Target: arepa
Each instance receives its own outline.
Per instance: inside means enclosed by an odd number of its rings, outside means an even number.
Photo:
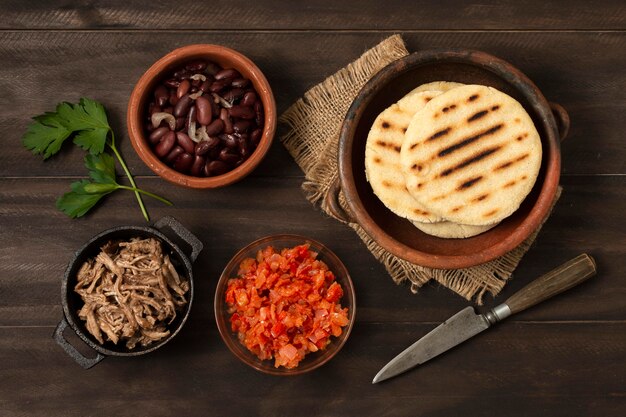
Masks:
[[[540,137],[529,115],[515,99],[493,88],[479,85],[468,85],[453,89],[430,100],[412,119],[407,130],[400,154],[401,167],[405,177],[407,190],[429,213],[457,223],[480,226],[499,222],[515,211],[533,187],[540,168],[542,153]]]
[[[455,82],[445,81],[433,81],[435,82],[430,82],[419,86],[410,92],[409,94],[426,91],[434,91],[445,92],[458,87],[466,85],[464,84]]]
[[[427,210],[408,193],[405,184],[405,179],[400,166],[400,152],[406,130],[414,114],[441,92],[425,91],[421,92],[411,92],[400,100],[383,111],[375,120],[368,134],[365,152],[365,165],[366,177],[376,195],[386,207],[398,216],[412,220],[430,223],[440,221],[439,216],[434,215]]]
[[[441,238],[451,239],[452,238],[467,238],[475,236],[487,231],[498,225],[498,222],[490,225],[478,226],[466,225],[447,221],[443,221],[435,223],[426,223],[414,221],[411,223],[417,228],[426,234]]]

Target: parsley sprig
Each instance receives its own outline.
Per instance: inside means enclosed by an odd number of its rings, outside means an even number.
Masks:
[[[138,188],[124,160],[116,147],[114,133],[108,122],[104,107],[96,101],[81,97],[79,104],[63,102],[58,105],[55,112],[48,112],[34,117],[22,139],[24,146],[35,154],[41,154],[46,159],[59,152],[64,142],[72,136],[74,143],[90,153],[85,156],[85,165],[89,171],[90,180],[82,180],[71,184],[71,191],[60,197],[56,203],[57,208],[72,218],[81,217],[86,213],[103,197],[119,189],[134,191],[144,218],[149,222],[149,217],[140,193],[152,197],[168,205],[173,205],[170,201],[150,192]],[[106,145],[112,151],[126,175],[131,186],[117,184],[115,170],[115,159],[104,151]]]

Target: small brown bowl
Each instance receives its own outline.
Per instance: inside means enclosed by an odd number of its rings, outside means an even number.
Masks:
[[[259,68],[249,59],[240,53],[229,48],[217,45],[205,44],[199,44],[182,47],[172,51],[154,63],[142,76],[137,83],[130,97],[127,113],[128,132],[133,147],[144,163],[155,173],[165,179],[175,184],[191,188],[216,188],[231,184],[242,179],[255,169],[266,155],[271,145],[276,129],[276,105],[272,91],[267,80]],[[222,175],[211,177],[196,177],[181,173],[168,166],[156,157],[146,139],[146,134],[143,122],[150,96],[157,83],[162,80],[170,71],[184,63],[196,59],[205,59],[213,61],[225,68],[234,68],[251,81],[262,102],[264,110],[264,123],[262,136],[258,146],[248,159],[234,169]]]
[[[509,63],[483,52],[462,50],[417,52],[391,63],[370,80],[356,97],[345,118],[339,138],[339,180],[331,188],[327,199],[329,209],[344,220],[357,223],[382,247],[393,254],[412,263],[431,268],[446,269],[466,268],[487,262],[505,254],[519,245],[533,233],[548,216],[558,187],[560,174],[560,142],[567,134],[570,118],[560,105],[548,103],[537,87],[523,74]],[[442,239],[425,234],[416,228],[407,220],[397,216],[385,207],[374,193],[365,176],[365,146],[368,133],[377,115],[417,86],[434,81],[450,81],[468,84],[480,84],[494,87],[518,100],[531,117],[541,137],[543,155],[541,168],[534,187],[518,210],[493,229],[474,237],[463,239]],[[350,213],[342,212],[337,199],[339,190],[343,191]]]
[[[214,303],[215,316],[218,329],[222,338],[227,346],[238,359],[255,369],[264,373],[275,375],[288,376],[299,375],[317,368],[331,360],[339,351],[347,341],[355,321],[356,313],[356,306],[355,293],[351,278],[345,266],[333,252],[321,243],[302,236],[285,234],[283,235],[273,235],[254,241],[239,251],[229,262],[223,271],[217,285]],[[339,337],[332,337],[330,343],[324,350],[308,353],[296,368],[288,369],[283,367],[275,368],[272,361],[268,360],[262,361],[240,342],[236,333],[232,332],[229,321],[230,317],[225,299],[225,293],[228,286],[228,280],[237,276],[240,263],[246,258],[255,257],[258,251],[268,246],[272,246],[278,250],[305,244],[309,244],[311,250],[318,253],[318,259],[322,260],[334,274],[338,283],[343,287],[344,294],[341,300],[342,307],[349,307],[348,317],[349,322]]]

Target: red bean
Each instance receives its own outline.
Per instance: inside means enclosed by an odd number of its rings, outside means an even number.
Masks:
[[[193,163],[191,167],[191,174],[195,176],[201,176],[203,172],[204,167],[206,163],[206,158],[202,156],[196,154],[194,158]]]
[[[176,145],[168,154],[164,159],[165,162],[169,164],[176,160],[176,158],[185,152],[183,148],[179,146]]]
[[[224,124],[224,133],[229,134],[233,133],[233,127],[232,122],[226,109],[222,108],[220,112],[220,118]]]
[[[219,154],[222,148],[220,145],[219,145],[209,150],[207,157],[207,159],[210,160],[216,160],[219,158]]]
[[[190,81],[187,79],[182,81],[177,89],[176,94],[177,98],[179,99],[189,92],[191,85]]]
[[[170,152],[174,145],[176,140],[175,134],[172,130],[162,137],[161,141],[157,144],[154,150],[156,155],[160,158],[163,158]]]
[[[194,73],[198,73],[202,71],[207,67],[207,63],[204,61],[200,60],[196,60],[190,62],[186,64],[185,69],[189,71]]]
[[[196,99],[196,103],[195,107],[197,110],[197,121],[202,125],[210,125],[212,118],[212,112],[211,105],[208,99],[201,96]]]
[[[258,126],[262,126],[263,124],[263,108],[261,102],[257,101],[254,106],[255,114],[255,121]]]
[[[167,103],[169,99],[169,93],[166,87],[162,85],[159,85],[156,89],[154,95],[156,102],[156,104],[162,107],[164,107]]]
[[[212,81],[207,80],[203,82],[202,83],[199,88],[204,93],[210,92],[210,87],[212,83]]]
[[[242,99],[240,104],[246,106],[252,106],[256,103],[257,99],[257,94],[253,91],[249,91],[244,94],[243,99]]]
[[[214,76],[216,80],[233,79],[237,78],[241,78],[241,74],[236,70],[232,68],[227,68],[229,69],[223,69],[215,74]]]
[[[214,136],[220,134],[224,129],[224,122],[220,119],[219,118],[214,120],[206,127],[206,131],[207,135],[212,136]]]
[[[173,78],[165,81],[164,83],[167,87],[175,89],[180,85],[180,81],[177,80]]]
[[[239,88],[233,88],[224,93],[222,97],[226,100],[230,102],[237,100],[243,96],[245,92],[243,89]]]
[[[255,117],[255,113],[254,109],[248,106],[237,105],[233,105],[229,110],[229,114],[233,117],[235,117],[245,119],[254,119]]]
[[[209,139],[208,140],[204,140],[197,144],[195,148],[195,151],[196,155],[200,155],[202,156],[208,153],[209,151],[210,150],[214,148],[220,144],[220,140],[218,138],[214,137],[209,137]]]
[[[232,134],[223,134],[218,136],[224,145],[225,146],[229,148],[236,148],[238,145],[238,141],[236,136]]]
[[[189,91],[189,93],[193,94],[198,92],[199,90],[200,89],[196,86],[192,86]]]
[[[225,163],[221,161],[207,161],[207,164],[205,166],[205,174],[208,176],[213,176],[220,175],[230,170],[230,167]]]
[[[184,69],[181,69],[174,72],[173,77],[179,80],[180,81],[187,79],[191,76],[191,74],[188,70]]]
[[[205,70],[205,73],[209,74],[212,76],[213,76],[222,69],[221,68],[221,67],[215,63],[211,61],[207,61],[207,66]]]
[[[196,146],[192,139],[185,133],[183,132],[177,132],[176,135],[177,141],[180,146],[188,153],[194,153],[195,148]]]
[[[157,144],[162,138],[162,137],[170,131],[169,127],[159,127],[150,134],[149,139],[152,144]]]
[[[248,145],[247,134],[246,137],[242,137],[242,138],[243,139],[238,142],[238,147],[239,153],[243,159],[246,159],[251,153],[249,143]]]
[[[176,130],[180,130],[184,128],[185,127],[186,119],[185,117],[180,117],[176,118],[176,123],[175,128]]]
[[[259,128],[252,131],[252,133],[250,135],[250,139],[251,143],[255,146],[258,146],[262,136],[262,130]]]
[[[222,90],[229,85],[227,81],[214,81],[209,88],[209,91],[216,93],[220,92]]]
[[[215,118],[219,118],[220,111],[220,107],[216,101],[216,100],[211,97],[207,97],[210,103],[212,111],[212,116]]]
[[[236,133],[243,133],[247,132],[250,128],[252,123],[248,120],[238,120],[233,124],[233,128]]]
[[[243,88],[247,87],[249,83],[249,79],[245,78],[237,78],[233,80],[231,84],[234,87],[239,88]]]
[[[171,106],[175,106],[178,102],[179,100],[176,94],[176,90],[173,90],[171,93],[168,101]]]
[[[229,149],[225,148],[224,148],[220,151],[219,158],[219,159],[226,163],[230,165],[234,165],[235,163],[239,158],[238,154],[231,153]]]
[[[176,159],[173,167],[178,171],[183,173],[187,173],[190,169],[194,161],[194,157],[190,154],[188,153],[184,153],[179,156]]]
[[[189,109],[190,104],[191,105],[192,101],[191,97],[187,94],[180,98],[178,102],[174,108],[174,112],[173,113],[175,117],[180,117],[185,115]]]

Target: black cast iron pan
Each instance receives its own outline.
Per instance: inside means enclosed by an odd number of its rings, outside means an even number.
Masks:
[[[69,263],[62,281],[62,301],[64,316],[55,330],[53,338],[78,364],[87,369],[97,364],[107,356],[137,356],[152,352],[170,341],[180,330],[186,321],[190,311],[194,292],[192,269],[192,264],[196,259],[203,247],[201,241],[190,232],[180,223],[172,217],[167,216],[157,221],[152,227],[136,226],[124,226],[112,228],[98,234],[77,251]],[[76,281],[76,276],[79,269],[86,259],[96,256],[102,245],[111,240],[129,239],[134,237],[153,237],[162,240],[164,252],[168,253],[172,262],[179,274],[189,280],[190,288],[188,295],[189,302],[168,327],[170,335],[160,341],[144,347],[139,346],[129,351],[123,343],[116,345],[109,341],[101,344],[87,331],[84,322],[79,318],[77,313],[83,305],[81,297],[73,291]],[[96,357],[88,358],[82,354],[64,338],[63,333],[68,326],[90,347],[96,352]],[[164,231],[182,244],[178,244],[165,235]],[[187,246],[184,251],[181,247]]]

